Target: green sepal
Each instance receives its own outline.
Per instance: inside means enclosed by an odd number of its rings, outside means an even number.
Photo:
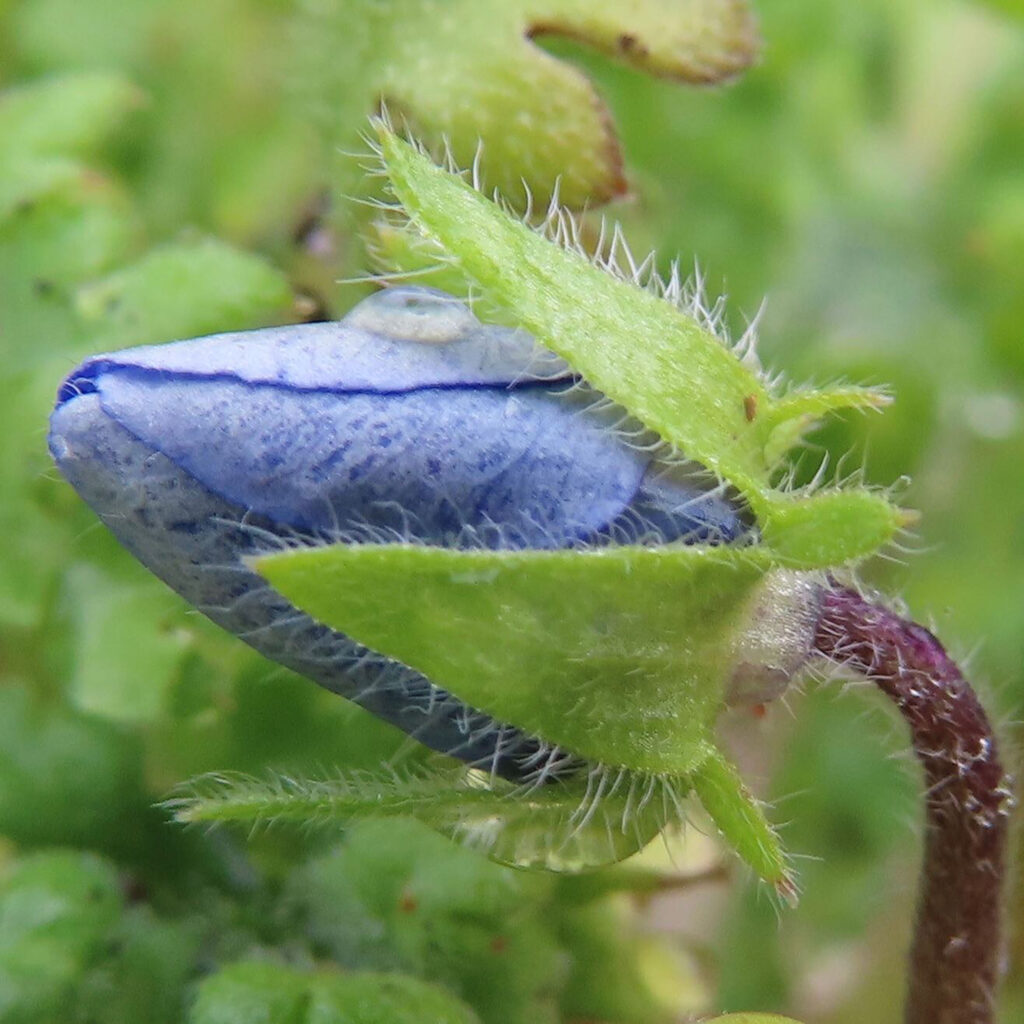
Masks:
[[[781,493],[775,494],[761,516],[763,541],[780,563],[799,569],[826,568],[839,565],[865,557],[881,548],[902,528],[913,521],[913,514],[894,505],[883,493],[863,488],[849,488],[841,490],[825,491],[799,498]]]
[[[743,622],[746,604],[770,562],[765,550],[723,547],[628,547],[565,551],[474,551],[396,544],[297,549],[255,558],[252,564],[279,592],[318,620],[419,671],[467,703],[593,762],[657,774],[686,775],[710,756],[712,724],[723,703],[734,639]]]
[[[185,793],[166,803],[180,823],[230,823],[250,825],[349,826],[359,821],[411,817],[465,846],[480,850],[493,860],[520,868],[536,868],[569,873],[615,864],[639,852],[665,828],[680,825],[683,815],[681,801],[694,790],[725,840],[754,871],[788,899],[793,892],[784,852],[755,799],[747,792],[734,768],[715,750],[701,768],[689,778],[660,778],[596,768],[553,785],[515,786],[477,771],[429,769],[414,775],[347,772],[319,780],[216,775],[192,781]]]
[[[369,224],[364,231],[367,253],[379,281],[390,283],[401,283],[406,280],[413,281],[436,288],[466,300],[470,299],[471,283],[457,263],[448,260],[444,251],[437,243],[417,232],[384,219],[377,219]]]
[[[688,312],[638,285],[610,274],[573,249],[557,245],[536,230],[500,209],[459,177],[439,168],[424,154],[377,121],[381,153],[392,188],[404,212],[425,243],[388,224],[376,230],[377,259],[394,259],[403,270],[422,271],[433,249],[441,255],[438,276],[430,283],[471,286],[498,318],[530,331],[541,343],[566,359],[586,380],[670,444],[733,484],[755,511],[767,545],[780,538],[779,560],[793,567],[817,568],[865,558],[891,539],[905,519],[884,495],[863,491],[848,501],[832,496],[791,494],[771,486],[787,448],[798,442],[814,418],[839,409],[877,407],[886,400],[880,392],[847,387],[775,397],[758,372]],[[841,528],[830,541],[824,536],[835,524]]]
[[[571,872],[613,864],[637,853],[678,816],[673,806],[654,785],[655,796],[638,809],[639,796],[648,786],[648,779],[638,779],[630,795],[628,780],[591,807],[585,780],[530,787],[520,787],[463,768],[427,769],[413,775],[349,772],[318,780],[215,775],[193,781],[185,794],[168,802],[177,820],[186,823],[238,823],[250,825],[347,826],[359,821],[386,818],[413,818],[466,846],[480,850],[494,860],[515,867]],[[683,783],[676,788],[684,794],[689,787]]]
[[[713,335],[668,302],[609,275],[577,254],[568,252],[501,210],[465,182],[433,164],[430,159],[381,125],[379,131],[383,156],[395,195],[415,225],[438,243],[468,278],[519,325],[569,362],[594,387],[625,408],[666,440],[744,489],[765,485],[769,468],[763,459],[763,429],[745,414],[751,400],[762,406],[769,400],[763,382]]]
[[[787,453],[823,417],[831,413],[849,410],[862,411],[880,411],[892,402],[891,396],[882,389],[850,385],[831,388],[795,391],[774,402],[769,412],[769,435],[766,445],[766,458],[771,465],[779,463]]]
[[[697,797],[725,840],[759,876],[773,885],[778,893],[790,902],[794,901],[796,890],[787,865],[785,853],[776,834],[764,815],[760,804],[748,791],[734,766],[716,749],[700,768],[691,774],[690,779]]]
[[[769,560],[764,549],[682,546],[655,548],[629,547],[571,551],[471,551],[391,544],[296,549],[253,559],[253,565],[278,591],[315,618],[414,668],[462,700],[595,764],[585,789],[569,784],[521,798],[535,803],[527,818],[509,822],[507,812],[493,811],[494,796],[466,792],[467,806],[480,799],[508,828],[502,841],[520,845],[512,856],[491,844],[492,856],[523,864],[523,848],[547,867],[572,822],[597,813],[597,835],[622,837],[611,849],[614,859],[640,848],[658,827],[658,817],[636,821],[636,779],[642,792],[647,780],[672,805],[694,788],[727,841],[767,881],[786,888],[785,857],[759,807],[715,747],[712,726],[723,704],[736,641]],[[472,839],[472,833],[431,818],[430,800],[406,802],[406,811],[451,834]]]

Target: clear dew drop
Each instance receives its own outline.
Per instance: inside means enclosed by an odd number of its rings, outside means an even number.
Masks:
[[[481,326],[480,322],[462,301],[436,289],[409,286],[384,289],[362,301],[345,316],[343,321],[346,325],[394,340],[429,345],[442,345],[457,341]]]

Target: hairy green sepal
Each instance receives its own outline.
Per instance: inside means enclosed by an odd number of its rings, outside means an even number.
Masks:
[[[565,358],[587,381],[688,456],[716,471],[742,493],[756,513],[764,539],[779,564],[807,568],[834,566],[875,553],[905,523],[905,514],[880,493],[858,488],[807,494],[782,491],[772,484],[782,471],[782,458],[819,416],[836,410],[879,407],[887,401],[885,394],[860,388],[800,392],[776,397],[757,372],[691,316],[653,293],[606,273],[576,252],[558,246],[516,218],[508,215],[460,178],[436,166],[429,158],[379,123],[381,151],[393,190],[412,226],[437,247],[449,263],[448,276],[456,269],[505,319],[533,333],[540,342]],[[401,260],[400,245],[390,255]]]
[[[747,599],[764,570],[765,554],[718,548],[690,547],[656,548],[625,547],[583,551],[460,551],[412,545],[338,545],[323,549],[301,549],[258,559],[257,568],[276,588],[317,619],[414,668],[467,702],[591,761],[658,774],[686,774],[708,759],[712,723],[722,703],[733,639],[741,625]]]
[[[185,793],[168,803],[178,821],[314,826],[393,817],[411,817],[468,847],[483,850],[492,860],[522,868],[574,871],[615,863],[637,852],[673,821],[660,795],[638,810],[635,790],[630,810],[626,786],[592,807],[584,800],[587,785],[581,779],[578,785],[523,788],[446,767],[399,775],[349,773],[326,779],[305,780],[219,776],[196,780]]]
[[[678,546],[661,548],[624,547],[581,551],[462,551],[411,545],[337,545],[316,549],[299,549],[255,558],[254,567],[290,600],[321,621],[414,668],[470,704],[602,767],[601,777],[562,787],[542,798],[572,810],[582,828],[587,799],[614,801],[600,813],[621,816],[623,841],[614,845],[615,858],[639,848],[650,838],[649,821],[633,822],[639,800],[635,779],[663,786],[671,801],[694,790],[726,839],[761,876],[785,889],[785,858],[759,807],[715,746],[711,727],[723,704],[737,636],[742,633],[769,561],[765,550]],[[425,810],[408,803],[406,809],[423,818]]]

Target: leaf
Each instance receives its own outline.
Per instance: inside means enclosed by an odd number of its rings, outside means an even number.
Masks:
[[[682,5],[660,0],[639,0],[626,7],[608,0],[450,0],[443,6],[409,1],[396,8],[362,0],[356,3],[311,7],[302,33],[302,77],[332,146],[350,151],[363,119],[384,104],[437,150],[444,139],[460,165],[469,166],[480,141],[484,146],[486,188],[496,187],[514,202],[523,203],[526,189],[544,206],[558,186],[563,201],[573,206],[600,203],[625,191],[626,183],[612,116],[585,75],[545,52],[532,41],[540,35],[566,36],[600,50],[646,73],[702,84],[725,80],[747,67],[757,52],[756,30],[747,5],[737,0],[696,0]],[[342,192],[359,183],[350,159],[343,167]]]
[[[251,961],[232,964],[205,978],[198,987],[188,1018],[189,1024],[303,1024],[307,1019],[305,1009],[308,1003],[309,977],[292,968],[272,962]]]
[[[56,354],[69,354],[84,344],[85,330],[73,307],[75,288],[83,281],[107,272],[130,256],[139,241],[139,224],[124,194],[118,187],[91,172],[79,171],[42,196],[15,207],[6,218],[0,217],[0,350],[6,375],[33,368]],[[0,190],[5,179],[0,167]]]
[[[1010,15],[1020,17],[1024,17],[1024,0],[978,0],[983,6],[987,6]]]
[[[8,89],[0,97],[0,159],[31,155],[92,156],[126,114],[141,104],[142,95],[139,89],[120,75],[106,72],[87,72],[54,76]]]
[[[109,349],[219,332],[284,321],[292,311],[292,293],[284,275],[261,258],[210,237],[171,244],[153,249],[142,260],[80,290],[76,306],[85,320],[101,326],[105,346]]]
[[[801,1024],[793,1018],[779,1016],[774,1014],[750,1013],[738,1013],[707,1019],[703,1024]]]
[[[7,90],[0,97],[0,222],[22,205],[81,178],[85,171],[78,158],[92,155],[128,111],[139,105],[141,93],[121,76],[107,73],[85,73],[73,75],[58,76]]]
[[[74,657],[68,695],[77,708],[120,722],[153,721],[160,717],[179,665],[189,645],[188,636],[174,620],[181,618],[180,601],[154,582],[123,584],[90,564],[73,565],[66,577],[64,598],[71,623]]]
[[[313,973],[269,961],[242,961],[223,968],[202,982],[187,1020],[192,1024],[419,1024],[424,1020],[437,1024],[478,1024],[478,1019],[469,1007],[437,985],[393,973],[352,972],[344,974],[325,970]]]
[[[555,900],[555,879],[539,872],[510,871],[471,851],[460,849],[415,820],[362,822],[346,830],[344,841],[329,852],[288,870],[282,907],[327,958],[353,968],[408,974],[440,985],[469,1003],[484,1021],[505,1024],[557,1024],[553,1005],[564,980],[566,951],[556,938],[560,905]]]
[[[92,961],[102,954],[110,933],[121,914],[122,898],[114,867],[95,854],[66,851],[52,851],[19,858],[0,882],[0,1008],[5,1020],[18,1021],[62,1020],[68,1007],[75,1005],[80,985]]]
[[[73,360],[70,354],[85,343],[86,333],[72,306],[73,291],[83,280],[106,272],[129,257],[139,240],[139,223],[123,190],[103,176],[81,165],[78,158],[92,153],[136,99],[137,92],[116,75],[73,75],[14,88],[0,95],[0,360],[4,369],[0,387],[0,474],[5,484],[5,500],[0,503],[0,530],[12,541],[0,547],[0,621],[26,626],[36,624],[48,577],[67,550],[67,527],[51,514],[61,506],[53,483],[45,478],[50,462],[45,449],[43,423],[52,403],[54,383]]]
[[[650,934],[626,899],[605,899],[580,907],[568,907],[560,902],[558,928],[573,953],[572,971],[560,1001],[564,1021],[613,1021],[617,1024],[664,1024],[691,1019],[691,1014],[707,1006],[711,997],[695,957],[688,956],[679,943],[669,946]],[[598,879],[611,872],[600,872]]]
[[[106,932],[116,922],[121,910],[122,897],[114,868],[96,854],[61,851],[40,853],[20,859],[0,885],[0,918],[5,946],[40,939],[61,944],[68,954],[83,964],[99,950]]]
[[[110,848],[130,833],[137,837],[144,803],[140,785],[141,764],[137,743],[109,724],[59,706],[50,707],[7,680],[0,694],[0,832],[21,844],[75,843]]]
[[[148,904],[135,904],[127,909],[109,936],[106,955],[87,972],[76,996],[76,1007],[83,1018],[99,1024],[122,1024],[126,1021],[145,1021],[149,1024],[179,1024],[187,997],[186,986],[195,974],[200,942],[199,928],[194,920],[159,919]]]
[[[312,1024],[422,1024],[425,1020],[437,1024],[478,1024],[478,1018],[469,1007],[438,986],[416,979],[392,973],[355,972],[343,975],[321,975],[313,986],[307,1019]]]

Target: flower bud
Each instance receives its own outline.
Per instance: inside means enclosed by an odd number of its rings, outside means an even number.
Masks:
[[[213,620],[268,657],[351,699],[433,748],[514,778],[521,775],[538,742],[468,707],[409,668],[367,649],[299,611],[244,564],[243,558],[275,547],[336,541],[404,542],[462,548],[518,549],[682,542],[737,543],[755,533],[744,508],[699,466],[672,458],[658,439],[577,379],[567,365],[522,331],[482,325],[463,303],[432,289],[400,287],[367,298],[338,323],[320,323],[222,335],[93,356],[63,382],[51,420],[49,447],[61,472],[138,560]]]

